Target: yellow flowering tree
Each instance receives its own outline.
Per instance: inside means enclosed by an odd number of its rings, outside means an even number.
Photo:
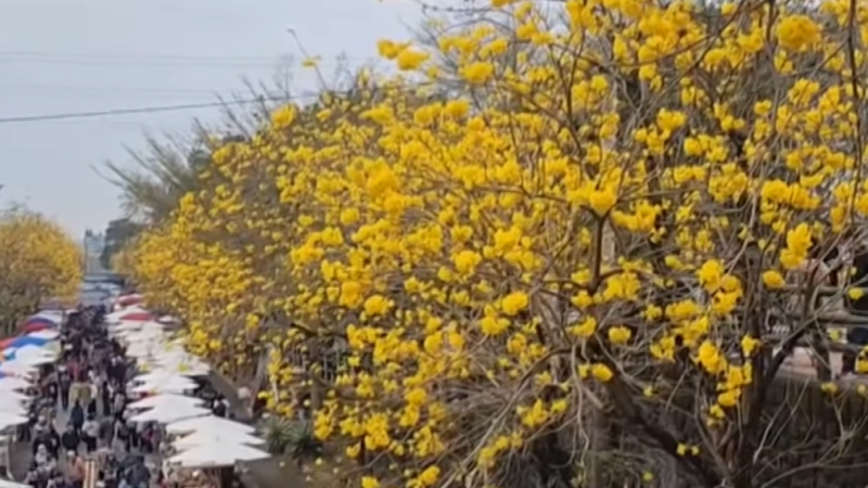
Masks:
[[[37,214],[21,210],[0,214],[0,324],[5,334],[14,333],[22,320],[37,311],[41,301],[56,299],[68,304],[73,303],[77,296],[83,273],[81,249],[71,237],[55,223]]]
[[[189,320],[189,347],[237,373],[249,372],[263,353],[270,358],[269,408],[289,416],[299,406],[313,410],[316,435],[356,460],[361,486],[610,486],[653,481],[662,456],[675,462],[675,477],[694,486],[765,486],[799,474],[769,468],[790,446],[773,433],[798,427],[787,415],[769,415],[769,394],[785,358],[799,344],[827,357],[819,378],[831,379],[824,308],[858,284],[839,279],[838,289],[823,288],[833,274],[847,275],[844,259],[862,241],[868,208],[868,184],[864,179],[864,44],[868,11],[861,2],[827,1],[811,12],[800,3],[746,1],[710,8],[684,1],[598,0],[537,3],[497,0],[476,22],[440,23],[434,49],[383,40],[378,50],[409,76],[377,80],[362,74],[348,93],[325,92],[316,105],[279,107],[253,136],[214,147],[201,190],[184,196],[171,218],[144,235],[130,252],[133,274],[149,298]],[[829,467],[848,463],[847,445],[834,441],[811,451]]]

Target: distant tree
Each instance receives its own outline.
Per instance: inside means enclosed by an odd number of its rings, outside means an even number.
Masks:
[[[105,244],[102,252],[100,256],[100,263],[105,270],[113,269],[113,257],[133,238],[143,229],[144,225],[127,218],[110,221],[105,232]]]
[[[0,274],[3,278],[0,282],[0,333],[11,334],[19,322],[38,309],[41,303],[52,300],[67,304],[74,303],[82,277],[82,255],[80,246],[56,223],[40,215],[19,207],[0,211]]]

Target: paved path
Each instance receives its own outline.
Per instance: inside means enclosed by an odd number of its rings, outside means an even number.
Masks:
[[[29,442],[13,442],[10,451],[10,471],[14,480],[23,480],[27,474],[30,465],[32,461],[32,457],[31,446]]]

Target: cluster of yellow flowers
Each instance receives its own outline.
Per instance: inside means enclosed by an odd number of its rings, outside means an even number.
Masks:
[[[38,310],[41,301],[58,300],[68,305],[75,304],[83,272],[82,252],[80,246],[61,228],[53,222],[39,215],[23,211],[13,211],[0,216],[0,326],[6,334],[14,332],[20,321]]]
[[[863,51],[847,56],[849,1],[829,0],[808,16],[799,5],[753,1],[724,3],[716,10],[683,0],[572,0],[552,4],[496,0],[478,23],[433,26],[438,44],[430,48],[383,40],[378,51],[410,76],[384,79],[362,73],[350,93],[325,92],[317,104],[281,107],[247,140],[215,145],[211,166],[202,172],[202,191],[184,197],[172,220],[145,234],[128,256],[135,278],[150,298],[188,319],[190,348],[237,373],[249,371],[264,354],[271,359],[269,408],[288,415],[300,390],[310,389],[317,437],[345,444],[347,454],[370,468],[361,486],[433,486],[462,480],[463,486],[504,483],[504,467],[537,449],[547,433],[584,430],[584,410],[614,400],[614,419],[640,420],[644,409],[705,418],[707,431],[745,420],[746,391],[762,379],[754,358],[769,354],[767,317],[757,311],[790,311],[780,290],[806,282],[796,276],[819,244],[849,240],[868,212],[865,162],[856,158],[866,127],[858,114],[853,75],[865,71]],[[702,462],[702,443],[719,436],[672,431],[671,455]],[[567,453],[585,447],[577,435],[558,441]],[[735,461],[716,467],[720,480],[744,466]],[[867,11],[859,10],[856,25],[868,36]]]

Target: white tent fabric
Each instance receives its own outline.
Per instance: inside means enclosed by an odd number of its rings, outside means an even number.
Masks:
[[[167,433],[172,434],[187,434],[202,431],[215,433],[219,435],[227,436],[235,434],[253,434],[256,428],[218,417],[212,416],[201,417],[179,421],[168,425],[166,429]]]
[[[7,396],[6,393],[19,393],[11,390],[5,391],[0,391],[0,411],[14,412],[20,409],[24,409],[24,405],[26,400],[19,397],[13,396]]]
[[[12,361],[29,366],[37,366],[51,363],[57,360],[57,353],[35,345],[27,345],[14,350],[15,359]]]
[[[138,383],[153,383],[155,384],[173,379],[177,379],[179,378],[189,382],[189,380],[183,376],[164,369],[155,369],[145,373],[136,376],[131,380]]]
[[[139,306],[132,306],[120,309],[106,315],[105,318],[106,323],[111,326],[122,322],[122,317],[135,313],[148,313],[147,310]]]
[[[17,482],[5,479],[0,479],[0,488],[31,488],[31,485]]]
[[[160,382],[148,382],[132,388],[132,392],[137,393],[182,393],[195,390],[198,386],[195,382],[181,377],[176,377]]]
[[[110,326],[110,330],[115,333],[123,335],[122,333],[132,333],[141,330],[144,324],[143,322],[131,321],[119,321],[116,325]]]
[[[202,417],[211,414],[210,410],[201,407],[189,406],[184,407],[178,406],[167,407],[157,407],[135,415],[129,419],[135,422],[155,422],[163,424],[171,423],[191,418]]]
[[[34,370],[39,366],[52,363],[56,361],[54,358],[47,356],[37,356],[32,356],[17,357],[12,362],[16,363],[7,367],[12,369],[3,372],[11,372],[13,373],[17,370]]]
[[[46,320],[54,323],[59,325],[63,320],[64,312],[56,310],[45,310],[37,313],[32,316],[33,319],[37,318]]]
[[[38,345],[28,344],[15,349],[14,352],[16,357],[27,356],[50,356],[56,358],[58,354],[56,351],[50,350],[47,347]]]
[[[183,406],[197,407],[205,404],[204,400],[192,397],[167,393],[163,393],[138,400],[127,405],[127,408],[137,410],[162,407]]]
[[[13,426],[23,424],[29,420],[26,416],[3,412],[4,411],[0,411],[0,430]]]
[[[11,390],[0,390],[0,402],[7,401],[23,402],[28,401],[33,399],[31,397],[21,392],[9,389]]]
[[[30,337],[39,338],[37,339],[54,340],[59,337],[59,332],[55,330],[49,329],[37,331],[26,334]]]
[[[26,389],[31,387],[31,382],[21,378],[13,377],[6,377],[4,378],[0,378],[0,390],[19,390]]]
[[[12,403],[0,403],[0,415],[10,415],[18,417],[27,417],[29,413],[27,409],[20,404]]]
[[[118,321],[124,316],[133,313],[146,313],[149,311],[139,306],[136,305],[128,307],[110,313],[105,316],[106,321]]]
[[[198,446],[171,457],[168,462],[179,464],[183,467],[216,467],[231,466],[240,461],[249,461],[267,458],[271,456],[267,452],[247,446],[238,444],[238,445],[213,444],[205,446]]]
[[[28,376],[34,374],[38,368],[35,365],[27,364],[17,360],[10,361],[7,361],[0,363],[0,373],[5,373],[23,376]]]
[[[253,446],[265,445],[265,441],[257,437],[247,434],[236,433],[226,434],[221,434],[217,432],[198,431],[179,438],[171,443],[177,450],[182,451],[190,449],[199,446],[216,444],[220,445],[239,444]]]

